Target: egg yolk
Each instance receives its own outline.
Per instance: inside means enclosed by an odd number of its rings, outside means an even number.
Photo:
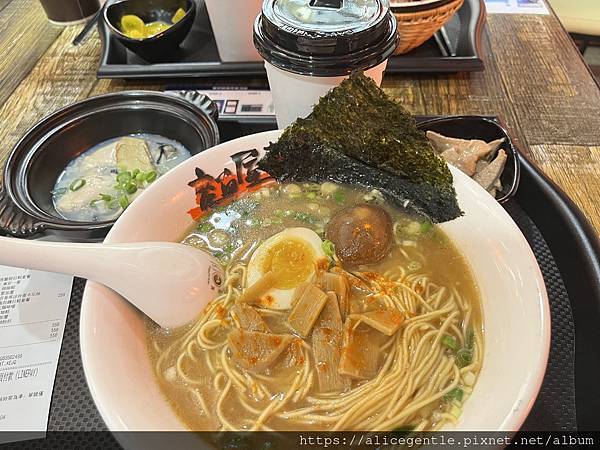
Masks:
[[[315,253],[310,245],[299,239],[287,239],[276,243],[269,248],[262,261],[261,272],[265,273],[272,271],[276,276],[275,288],[284,290],[293,288],[308,278],[314,270]]]

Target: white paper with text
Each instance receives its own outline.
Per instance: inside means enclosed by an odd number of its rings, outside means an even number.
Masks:
[[[63,275],[0,266],[0,431],[13,431],[42,432],[46,431],[53,388],[71,293],[73,278]]]

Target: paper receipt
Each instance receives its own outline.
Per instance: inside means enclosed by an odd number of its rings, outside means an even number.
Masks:
[[[14,431],[41,432],[46,431],[52,393],[70,298],[73,278],[68,276],[0,266],[0,431]]]

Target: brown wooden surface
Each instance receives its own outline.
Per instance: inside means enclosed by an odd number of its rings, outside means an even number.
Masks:
[[[554,16],[516,15],[493,15],[488,17],[484,40],[486,71],[478,73],[464,74],[412,75],[385,77],[384,88],[415,114],[488,114],[501,116],[522,150],[571,196],[599,231],[600,224],[600,90],[570,39]],[[95,76],[100,54],[100,43],[96,33],[81,47],[73,47],[70,43],[82,27],[67,28],[62,31],[47,24],[37,0],[0,0],[0,161],[2,165],[11,148],[27,129],[44,116],[59,108],[92,95],[128,89],[161,89],[162,83],[97,80]]]

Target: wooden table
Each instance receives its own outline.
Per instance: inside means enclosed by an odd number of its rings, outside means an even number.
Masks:
[[[385,89],[415,114],[481,114],[501,116],[522,150],[579,205],[596,229],[600,231],[600,90],[568,35],[554,16],[518,15],[491,15],[484,35],[485,71],[480,73],[457,74],[388,76],[384,82]],[[2,165],[13,146],[28,128],[44,116],[59,108],[94,95],[127,89],[161,89],[161,82],[126,82],[119,80],[98,80],[95,75],[100,55],[100,43],[96,33],[81,47],[74,47],[70,43],[82,27],[59,28],[48,24],[37,0],[0,0],[0,161]]]

